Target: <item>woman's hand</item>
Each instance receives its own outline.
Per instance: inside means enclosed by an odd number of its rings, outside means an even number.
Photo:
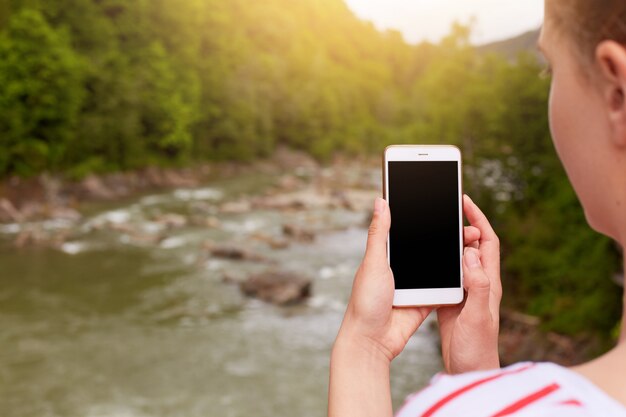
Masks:
[[[390,363],[403,349],[411,336],[432,310],[432,307],[404,308],[393,308],[394,284],[393,276],[387,258],[386,243],[391,221],[387,202],[378,197],[375,202],[374,212],[369,231],[365,256],[354,278],[352,292],[340,330],[334,345],[331,358],[328,413],[329,417],[338,417],[358,415],[362,417],[390,417],[392,413],[389,374]]]
[[[394,284],[393,275],[387,259],[386,244],[391,221],[389,208],[385,200],[378,198],[375,203],[374,213],[369,231],[365,256],[356,274],[349,303],[331,355],[328,417],[356,415],[383,417],[392,415],[389,376],[390,363],[404,348],[409,339],[433,309],[429,307],[393,308]],[[440,308],[439,316],[443,347],[444,360],[448,372],[486,368],[499,365],[497,354],[498,310],[500,297],[498,241],[485,217],[469,198],[465,196],[465,213],[471,225],[464,229],[465,245],[472,247],[472,251],[479,250],[485,269],[481,266],[473,267],[467,252],[464,259],[465,284],[469,294],[465,302],[458,306]]]
[[[358,339],[362,343],[366,344],[377,350],[390,362],[401,352],[408,341],[431,311],[433,307],[397,308],[392,308],[394,293],[394,281],[392,272],[389,265],[386,249],[387,239],[391,221],[389,208],[387,202],[381,198],[377,198],[375,202],[374,214],[369,228],[365,256],[355,276],[351,295],[338,338]]]
[[[453,374],[477,370],[496,368],[500,366],[498,352],[499,309],[502,292],[500,277],[500,263],[499,240],[485,216],[469,197],[464,195],[464,213],[470,224],[465,230],[465,247],[463,261],[464,285],[467,291],[465,301],[459,305],[438,308],[438,316],[441,338],[443,359],[446,371]]]

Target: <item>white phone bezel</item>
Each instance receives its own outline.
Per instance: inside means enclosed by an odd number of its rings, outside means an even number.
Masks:
[[[456,146],[448,145],[390,145],[384,151],[383,165],[384,179],[383,184],[385,200],[389,201],[388,171],[388,162],[395,161],[458,161],[457,170],[459,189],[458,195],[459,215],[459,259],[462,261],[463,247],[463,208],[462,195],[461,152]],[[460,287],[450,288],[420,289],[408,289],[394,290],[393,306],[399,306],[451,305],[461,303],[464,297],[462,263],[459,261],[460,275]],[[388,263],[390,260],[390,248],[388,235],[387,240],[387,253]],[[393,208],[389,208],[393,217]]]

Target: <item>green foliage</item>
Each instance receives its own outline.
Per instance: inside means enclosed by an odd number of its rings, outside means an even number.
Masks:
[[[379,33],[372,25],[356,19],[341,0],[134,0],[9,0],[0,7],[0,176],[32,174],[53,169],[78,178],[91,173],[156,165],[181,164],[196,159],[251,159],[269,154],[279,143],[308,151],[323,161],[336,153],[378,153],[390,143],[448,143],[458,145],[464,153],[465,189],[486,211],[502,241],[505,303],[543,317],[546,328],[568,333],[589,332],[611,333],[620,308],[620,290],[608,279],[618,268],[619,255],[611,241],[590,231],[550,141],[547,117],[548,80],[539,79],[540,65],[532,54],[520,55],[516,60],[477,51],[469,42],[470,29],[457,24],[440,44],[407,45],[397,32]]]
[[[28,175],[47,169],[57,168],[64,155],[68,141],[72,139],[83,94],[81,86],[81,65],[78,57],[71,49],[63,34],[53,29],[37,11],[25,10],[13,15],[6,33],[0,39],[0,134],[0,145],[4,151],[0,154],[0,176],[12,173]]]
[[[509,274],[505,283],[508,293],[517,295],[517,305],[527,305],[530,312],[544,318],[546,328],[572,334],[590,330],[609,335],[621,313],[621,290],[609,279],[619,268],[619,254],[614,243],[607,238],[597,234],[588,227],[576,197],[562,174],[550,184],[553,191],[533,203],[525,202],[523,211],[514,208],[504,217],[503,228],[506,232],[506,245],[512,249],[505,258],[504,269]]]

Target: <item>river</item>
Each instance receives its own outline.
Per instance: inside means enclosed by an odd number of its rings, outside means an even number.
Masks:
[[[84,218],[76,225],[50,221],[37,226],[49,229],[69,229],[70,236],[62,244],[15,247],[12,243],[24,225],[0,225],[0,343],[0,415],[4,417],[47,417],[248,416],[324,416],[326,412],[329,353],[348,299],[353,275],[363,255],[366,237],[365,212],[337,207],[310,207],[304,210],[255,209],[220,212],[216,207],[229,201],[238,202],[262,192],[278,180],[270,175],[246,174],[213,182],[200,189],[180,189],[114,203],[92,204],[86,208]],[[244,243],[282,267],[313,279],[313,295],[303,305],[280,307],[242,296],[237,285],[223,281],[224,274],[242,275],[268,267],[262,263],[215,258],[202,254],[204,241]],[[441,366],[433,330],[425,324],[392,366],[392,388],[394,407],[400,406],[405,396],[422,387]],[[312,227],[318,232],[313,242],[293,242],[285,249],[274,249],[252,237],[256,234],[279,236],[284,222]],[[206,227],[190,222],[167,227],[156,219],[171,212],[179,215],[173,219],[213,217],[220,226]]]

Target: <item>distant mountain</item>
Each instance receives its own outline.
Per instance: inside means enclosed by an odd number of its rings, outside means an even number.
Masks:
[[[538,50],[536,46],[539,37],[540,29],[529,31],[518,36],[508,39],[494,42],[478,46],[476,50],[486,52],[493,52],[504,55],[508,58],[513,59],[521,52],[526,51],[530,52],[537,56],[539,60],[543,61],[543,58]]]

